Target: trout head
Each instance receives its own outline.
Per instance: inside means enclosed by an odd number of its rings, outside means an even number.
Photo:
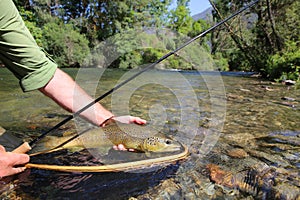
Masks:
[[[168,138],[154,137],[149,137],[144,140],[142,149],[146,152],[172,152],[180,150],[181,146],[181,144],[176,141],[173,140]]]

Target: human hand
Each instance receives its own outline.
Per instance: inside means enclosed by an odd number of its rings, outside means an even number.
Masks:
[[[113,148],[114,150],[125,151],[132,151],[132,152],[136,150],[132,149],[126,149],[124,145],[122,144],[118,144],[120,145],[114,145]]]
[[[9,152],[6,152],[5,148],[1,145],[0,146],[0,177],[8,176],[22,172],[27,168],[23,167],[14,167],[17,165],[21,165],[26,163],[29,162],[30,157],[26,154],[22,154]]]
[[[125,116],[113,117],[112,119],[119,122],[124,123],[131,124],[129,123],[134,123],[140,125],[146,124],[147,121],[138,117],[131,116],[127,115],[129,116]],[[120,145],[116,145],[112,147],[116,150],[127,151],[127,150],[130,151],[134,151],[134,149],[126,149],[123,144],[118,144]]]
[[[127,123],[128,124],[133,123],[141,125],[146,124],[147,121],[138,117],[133,117],[135,116],[126,115],[128,116],[123,116],[113,117],[112,119],[119,122],[123,123]]]

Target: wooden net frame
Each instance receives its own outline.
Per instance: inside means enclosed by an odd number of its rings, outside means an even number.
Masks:
[[[170,164],[176,161],[182,160],[188,157],[189,154],[187,146],[183,146],[184,150],[181,153],[173,155],[156,158],[136,161],[121,163],[104,165],[96,166],[63,166],[57,165],[39,164],[29,163],[24,166],[27,168],[34,168],[46,170],[51,170],[67,172],[109,172],[128,171],[132,171],[144,168],[149,168],[157,166],[162,165]]]

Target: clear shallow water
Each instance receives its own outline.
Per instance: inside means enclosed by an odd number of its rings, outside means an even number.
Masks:
[[[104,99],[101,103],[118,115],[130,114],[142,117],[148,120],[150,125],[158,129],[167,131],[183,143],[189,145],[191,156],[184,162],[146,173],[109,173],[105,174],[89,173],[74,174],[32,169],[1,183],[2,198],[19,197],[25,199],[127,199],[131,197],[142,199],[249,199],[257,198],[262,199],[299,199],[299,184],[300,104],[300,91],[292,88],[252,78],[243,78],[240,74],[220,77],[218,73],[212,73],[152,71],[139,79],[133,84],[127,85],[111,96]],[[22,93],[15,78],[4,69],[0,69],[0,96],[1,108],[0,125],[13,135],[30,140],[38,135],[41,131],[53,126],[65,118],[69,114],[38,92]],[[77,70],[66,70],[92,95],[99,96],[115,85],[125,72],[117,70],[108,70],[101,76],[102,71],[89,70],[83,71],[76,75]],[[257,179],[264,183],[274,179],[277,183],[266,187],[259,186],[259,192],[255,193],[253,189],[226,185],[224,180],[213,180],[208,164],[215,164],[235,178],[235,182],[244,182],[240,177],[246,176],[249,168],[258,171],[264,169],[264,174],[257,173]],[[80,127],[78,123],[70,122],[52,134],[60,134],[64,132],[75,132]],[[61,152],[84,163],[86,159],[72,153]],[[294,101],[283,100],[283,96],[295,99]],[[274,174],[267,169],[276,170]]]

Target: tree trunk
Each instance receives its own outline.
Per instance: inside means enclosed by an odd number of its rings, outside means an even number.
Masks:
[[[244,54],[247,60],[252,64],[256,64],[256,60],[254,56],[252,55],[250,51],[248,51],[246,50],[251,48],[244,42],[242,38],[241,38],[237,35],[234,32],[228,24],[229,23],[224,23],[225,26],[230,35],[230,36],[237,46]],[[223,20],[223,17],[216,6],[212,0],[209,0],[210,3],[213,8],[221,20]]]
[[[276,30],[275,20],[274,19],[272,13],[271,5],[269,0],[266,0],[267,6],[267,10],[270,22],[271,22],[271,28],[275,38],[275,44],[276,44],[275,46],[273,41],[270,41],[273,47],[278,49],[276,50],[280,51],[282,48],[282,46],[280,38]]]

